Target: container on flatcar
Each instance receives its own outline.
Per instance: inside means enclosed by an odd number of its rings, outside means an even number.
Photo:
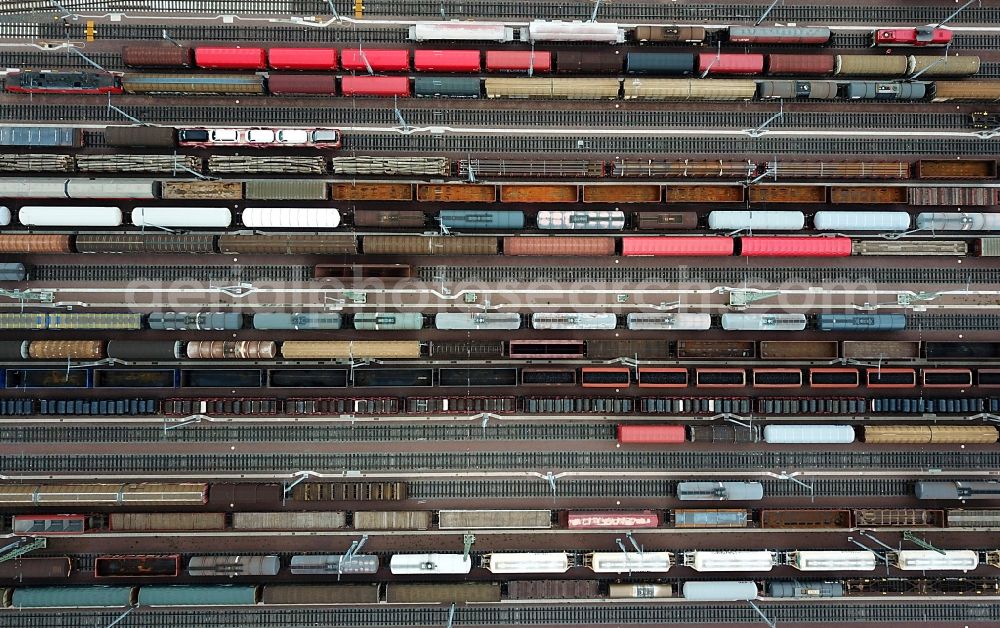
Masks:
[[[617,429],[617,439],[620,444],[679,444],[685,442],[685,427],[680,425],[635,424],[618,424]]]
[[[608,597],[612,599],[645,599],[668,598],[673,597],[673,588],[671,584],[635,583],[611,583],[609,586],[609,592]]]
[[[741,601],[757,599],[759,594],[757,584],[751,581],[685,581],[682,586],[682,595],[685,599],[695,601]]]
[[[815,581],[770,581],[767,585],[768,596],[776,598],[813,598],[842,597],[844,593],[844,584],[837,582]]]

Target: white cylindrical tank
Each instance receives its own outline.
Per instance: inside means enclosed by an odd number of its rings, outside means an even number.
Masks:
[[[711,315],[706,313],[628,313],[627,318],[627,328],[633,330],[707,330],[711,328]]]
[[[816,443],[844,444],[855,442],[855,431],[853,426],[847,425],[767,425],[764,429],[764,441],[771,444]]]
[[[942,554],[933,550],[901,550],[895,554],[895,565],[902,571],[915,571],[956,570],[967,571],[976,569],[979,564],[979,553],[971,550],[947,550]]]
[[[1000,215],[996,214],[956,212],[933,212],[931,213],[919,213],[916,219],[916,225],[918,229],[945,231],[993,231],[1000,230]]]
[[[682,590],[684,599],[696,601],[741,601],[758,599],[758,591],[756,583],[747,581],[720,582],[710,581],[688,581],[683,584]]]
[[[228,208],[220,207],[135,207],[131,213],[131,221],[135,226],[168,227],[217,228],[230,227],[232,220],[232,214]]]
[[[861,550],[839,551],[801,550],[789,554],[789,564],[802,571],[873,571],[876,567],[876,557],[874,552]]]
[[[884,212],[838,211],[818,211],[814,217],[814,228],[821,231],[907,231],[910,226],[910,215],[906,212]]]
[[[775,562],[773,554],[768,550],[750,551],[699,551],[684,553],[684,565],[690,567],[699,572],[727,572],[742,571],[769,572],[773,567]]]
[[[520,314],[516,313],[437,313],[435,317],[435,328],[441,330],[495,330],[499,329],[510,330],[519,329],[521,324]]]
[[[12,216],[11,211],[8,207],[4,206],[0,206],[0,226],[8,226],[11,222]]]
[[[243,209],[241,218],[244,226],[252,228],[329,229],[337,228],[340,223],[340,211],[334,208],[322,207],[255,207]]]
[[[122,211],[117,207],[83,206],[68,207],[58,206],[24,206],[19,209],[18,218],[20,223],[27,226],[58,226],[81,227],[105,227],[120,226],[122,222]]]
[[[709,215],[709,228],[717,230],[748,230],[781,231],[798,231],[804,228],[805,220],[804,213],[797,211],[712,211]]]
[[[393,554],[390,560],[390,570],[392,574],[406,575],[447,574],[470,574],[472,564],[471,559],[460,554],[441,554],[431,553],[429,554]]]
[[[569,555],[564,552],[550,552],[548,553],[494,553],[487,555],[484,559],[484,567],[491,572],[497,574],[565,573],[569,568]]]
[[[672,552],[667,552],[594,552],[589,555],[591,569],[596,573],[604,573],[667,572],[672,564]]]

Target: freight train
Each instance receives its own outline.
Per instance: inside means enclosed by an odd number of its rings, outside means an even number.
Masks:
[[[504,78],[373,76],[300,75],[284,78],[279,75],[161,74],[127,74],[114,78],[114,93],[147,94],[221,94],[295,96],[394,97],[428,97],[599,100],[689,100],[732,101],[805,98],[814,99],[953,101],[1000,101],[1000,81],[957,82],[953,81],[919,82],[791,80],[756,81],[745,79],[578,78]],[[64,86],[76,80],[85,81],[90,73],[51,73],[24,72],[8,75],[8,91],[32,93],[53,93],[42,77],[51,76],[54,83]],[[64,89],[55,93],[69,93]]]
[[[350,316],[350,324],[344,325],[348,315],[317,313],[260,313],[252,315],[250,327],[271,330],[336,330],[342,327],[365,331],[410,331],[433,327],[440,330],[516,330],[522,328],[522,316],[517,313],[441,313],[426,317],[420,312],[359,312]],[[533,330],[627,329],[635,331],[652,330],[707,330],[713,327],[712,315],[706,313],[654,314],[634,313],[620,316],[610,313],[537,313],[525,317]],[[0,313],[0,329],[51,330],[90,329],[143,330],[142,315],[135,313],[23,313]],[[171,311],[147,315],[145,328],[160,330],[238,330],[247,326],[243,314],[207,312],[178,313]],[[814,327],[823,331],[899,331],[906,328],[906,317],[900,314],[817,314]],[[726,330],[803,330],[806,325],[806,314],[726,314],[717,319],[716,326]],[[29,345],[23,345],[22,354],[25,358],[31,353]]]
[[[740,442],[764,442],[768,444],[848,444],[860,441],[871,444],[992,444],[998,441],[998,429],[990,425],[975,426],[935,425],[847,425],[827,424],[817,425],[795,424],[774,424],[761,427],[757,426],[733,431],[735,436],[740,435]],[[698,442],[699,431],[698,426],[641,423],[637,424],[619,424],[617,428],[618,444],[640,445],[649,444],[682,444],[688,442]]]

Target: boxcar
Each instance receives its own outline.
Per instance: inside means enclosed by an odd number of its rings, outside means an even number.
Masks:
[[[209,69],[234,70],[263,70],[267,68],[267,55],[265,50],[261,48],[196,47],[194,51],[195,63],[198,67]]]
[[[280,70],[311,70],[334,71],[338,69],[337,60],[337,50],[328,48],[269,48],[268,53],[268,64],[270,68]]]
[[[680,425],[632,424],[619,424],[617,428],[617,438],[619,443],[626,444],[679,444],[685,442],[685,427]]]
[[[527,71],[532,73],[537,72],[550,72],[552,68],[552,53],[547,51],[510,51],[488,50],[486,54],[486,71],[491,72],[514,72]]]
[[[395,96],[404,97],[410,97],[410,82],[407,77],[385,76],[369,76],[344,76],[341,80],[341,92],[343,96],[391,97]]]
[[[409,56],[409,51],[404,49],[362,49],[351,47],[346,47],[341,50],[341,65],[344,70],[366,71],[370,68],[375,71],[406,71],[410,69]]]
[[[440,510],[438,514],[438,529],[445,530],[486,529],[547,529],[552,527],[552,512],[548,510]]]
[[[478,98],[481,94],[481,88],[480,79],[473,77],[418,77],[413,80],[413,94],[418,97],[441,97]]]

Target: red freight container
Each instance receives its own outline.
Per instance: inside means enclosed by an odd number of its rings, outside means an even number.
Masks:
[[[676,444],[685,442],[685,427],[680,425],[635,424],[619,424],[617,430],[619,443],[627,444]]]
[[[765,237],[750,236],[741,238],[741,256],[802,257],[833,257],[850,256],[852,252],[852,243],[850,238],[842,237],[824,237],[820,236],[810,237]]]
[[[195,64],[199,67],[209,69],[222,69],[233,70],[237,69],[258,70],[266,69],[267,65],[266,53],[263,48],[235,48],[197,47],[195,51]]]
[[[787,54],[769,54],[768,59],[768,75],[793,75],[816,76],[832,74],[835,66],[835,60],[833,55],[825,54],[811,54],[807,55]]]
[[[419,49],[414,51],[414,70],[419,71],[458,72],[479,72],[481,59],[479,50],[433,50]]]
[[[402,96],[410,96],[410,80],[406,77],[366,76],[343,76],[341,80],[341,91],[343,96],[375,96],[379,97]]]
[[[191,57],[192,49],[188,47],[182,47],[168,44],[164,45],[132,45],[123,47],[121,52],[123,64],[133,67],[162,67],[166,68],[175,67],[191,68]]]
[[[716,236],[692,237],[675,236],[631,237],[627,236],[622,238],[622,255],[627,256],[730,256],[734,254],[734,239],[730,237]]]
[[[409,71],[409,51],[393,49],[371,49],[343,48],[341,52],[341,67],[346,70],[358,70],[367,72],[369,66],[376,71]],[[365,58],[362,59],[362,52]]]
[[[565,526],[569,529],[622,529],[655,528],[660,526],[660,517],[658,513],[649,510],[636,512],[581,512],[571,511],[566,514]]]
[[[714,53],[699,53],[698,58],[699,65],[698,72],[703,74],[707,69],[709,74],[736,74],[741,75],[762,74],[764,66],[764,54],[724,54],[718,55]]]
[[[290,75],[270,74],[268,78],[268,90],[272,95],[295,94],[300,95],[304,94],[329,95],[337,95],[335,75],[296,74]]]
[[[337,62],[337,50],[325,48],[271,48],[268,52],[269,66],[274,69],[285,70],[320,70],[333,71],[338,69]]]
[[[568,256],[598,256],[615,255],[615,239],[611,237],[550,236],[517,236],[515,237],[505,237],[503,241],[503,250],[505,255]]]
[[[527,71],[530,67],[535,72],[550,72],[552,65],[552,54],[547,51],[486,51],[486,71]]]

